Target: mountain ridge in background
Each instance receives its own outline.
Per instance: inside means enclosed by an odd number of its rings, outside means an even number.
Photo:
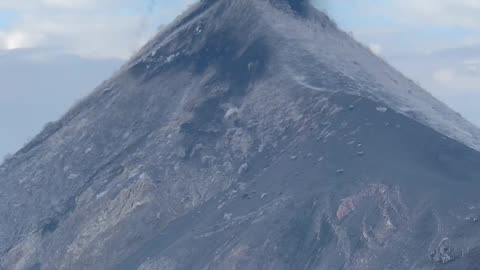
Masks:
[[[154,38],[111,79],[100,86],[62,118],[48,127],[0,168],[0,269],[126,269],[152,270],[163,269],[478,269],[480,201],[477,195],[480,173],[479,132],[476,128],[338,29],[332,21],[305,1],[283,0],[214,0],[201,2]]]

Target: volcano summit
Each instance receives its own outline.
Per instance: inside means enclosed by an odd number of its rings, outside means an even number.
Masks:
[[[211,0],[200,2],[155,37],[112,78],[105,82],[58,121],[49,125],[33,140],[0,167],[0,269],[11,270],[268,270],[331,270],[480,269],[480,133],[478,129],[413,83],[339,29],[325,14],[315,9],[306,1],[284,0]]]

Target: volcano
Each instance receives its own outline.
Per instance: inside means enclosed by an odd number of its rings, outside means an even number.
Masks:
[[[11,270],[241,270],[420,269],[480,269],[480,131],[339,29],[329,17],[304,0],[210,0],[197,3],[154,38],[114,75],[57,121],[49,124],[41,133],[0,167],[0,269]]]

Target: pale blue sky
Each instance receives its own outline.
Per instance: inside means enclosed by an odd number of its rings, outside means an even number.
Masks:
[[[25,142],[36,134],[46,122],[56,119],[77,100],[85,95],[110,74],[154,34],[160,25],[168,23],[196,0],[0,0],[0,74],[0,80],[3,84],[0,90],[0,157],[8,152],[15,152]],[[480,0],[311,0],[321,9],[326,9],[330,15],[341,27],[408,76],[473,122],[480,126],[480,32]],[[66,72],[62,77],[69,80],[58,80],[58,72]],[[68,86],[70,82],[75,82],[74,88]]]
[[[8,29],[8,28],[15,19],[16,18],[16,14],[14,12],[8,11],[0,11],[0,29],[4,29],[4,30]]]

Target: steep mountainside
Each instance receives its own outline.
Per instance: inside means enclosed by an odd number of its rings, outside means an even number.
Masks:
[[[58,121],[52,124],[0,168],[0,269],[11,270],[89,269],[134,270],[189,270],[270,269],[274,270],[375,269],[480,269],[480,137],[477,129],[339,30],[325,15],[301,0],[210,0],[199,3],[151,41],[110,80],[106,82]]]

